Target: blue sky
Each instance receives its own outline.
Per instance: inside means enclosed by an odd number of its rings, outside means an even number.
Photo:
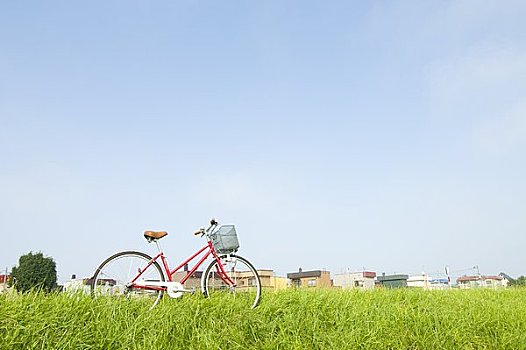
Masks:
[[[214,215],[220,222],[237,224],[241,245],[240,254],[250,258],[258,268],[273,268],[281,275],[298,269],[327,269],[334,273],[365,268],[379,272],[441,273],[446,265],[458,274],[474,272],[469,268],[478,264],[482,273],[526,274],[522,252],[526,242],[526,83],[526,25],[522,19],[526,6],[520,1],[283,2],[95,1],[89,3],[16,1],[0,4],[0,232],[3,238],[0,266],[11,267],[28,251],[42,251],[56,260],[61,282],[73,274],[88,276],[106,256],[123,249],[153,250],[141,236],[145,229],[169,231],[163,245],[173,264],[203,244],[190,234]]]

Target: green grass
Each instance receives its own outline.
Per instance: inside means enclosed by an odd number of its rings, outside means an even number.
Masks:
[[[526,349],[526,289],[425,291],[404,289],[400,290],[377,290],[369,292],[350,292],[333,290],[317,291],[292,290],[275,293],[266,293],[259,307],[254,310],[242,310],[231,306],[223,300],[208,300],[198,295],[184,297],[177,300],[166,298],[154,309],[148,313],[148,306],[137,300],[94,299],[80,295],[30,293],[24,295],[0,296],[0,349]]]

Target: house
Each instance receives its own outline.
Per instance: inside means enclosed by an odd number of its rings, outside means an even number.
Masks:
[[[8,292],[12,288],[8,287],[8,284],[11,278],[12,277],[6,274],[0,274],[0,293]]]
[[[257,271],[260,278],[261,284],[263,289],[268,290],[276,290],[285,289],[287,286],[287,278],[278,276],[276,276],[273,270],[269,269],[259,269]]]
[[[276,276],[273,270],[269,269],[258,269],[257,272],[259,276],[262,289],[272,291],[287,288],[287,279],[283,277]],[[248,272],[236,272],[236,282],[238,286],[242,287],[244,286],[249,287],[254,285],[255,281],[252,273],[247,271]]]
[[[431,285],[431,278],[426,274],[424,273],[420,275],[416,275],[408,277],[407,282],[407,287],[418,288],[429,289]]]
[[[462,289],[481,288],[498,288],[507,287],[509,282],[507,279],[501,276],[488,276],[480,275],[468,276],[464,275],[456,279],[458,287]]]
[[[505,281],[506,279],[506,286],[508,286],[512,284],[512,283],[516,280],[507,274],[503,272],[500,272],[498,276],[502,277]]]
[[[261,269],[257,270],[260,280],[262,289],[269,290],[285,289],[287,285],[287,278],[275,276],[274,271],[269,269]],[[249,287],[254,285],[253,274],[247,271],[248,272],[236,272],[234,277],[238,286],[243,287]],[[194,274],[187,279],[184,285],[185,288],[190,289],[200,290],[203,271],[195,271]],[[182,271],[175,272],[172,276],[173,281],[180,281],[188,272],[188,268],[186,265]]]
[[[288,279],[287,277],[277,276],[274,275],[271,279],[271,285],[273,286],[273,290],[275,291],[285,289],[288,287]]]
[[[316,270],[310,271],[303,271],[300,267],[298,272],[288,273],[286,277],[290,280],[292,287],[305,288],[329,288],[333,286],[329,271]]]
[[[409,276],[404,274],[400,274],[386,275],[384,272],[381,276],[377,276],[377,281],[379,286],[389,288],[400,288],[407,287],[407,281],[409,277]]]
[[[200,290],[201,288],[201,280],[203,273],[203,271],[195,271],[185,282],[183,286],[184,286],[185,289],[191,289]],[[172,274],[172,280],[175,282],[179,282],[187,275],[189,270],[188,265],[189,264],[185,264],[182,271],[178,271]]]
[[[65,292],[72,293],[82,292],[85,294],[91,294],[91,287],[95,281],[91,278],[84,278],[78,279],[74,273],[70,280],[65,283],[62,290]],[[97,290],[105,294],[120,292],[118,288],[116,279],[98,279],[98,285]]]
[[[364,289],[374,289],[375,285],[375,281],[376,273],[368,271],[363,271],[359,272],[348,272],[334,275],[334,286],[339,287],[343,289],[351,289],[355,288]]]
[[[431,279],[430,282],[429,289],[434,290],[438,290],[447,289],[451,288],[450,281],[448,278],[434,278],[436,279]]]
[[[75,274],[73,274],[70,280],[66,282],[65,283],[63,289],[64,293],[65,292],[73,293],[81,291],[85,294],[89,294],[91,290],[91,284],[88,284],[90,280],[85,278],[83,279],[77,279]]]

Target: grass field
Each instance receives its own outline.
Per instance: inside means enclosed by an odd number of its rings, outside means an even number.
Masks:
[[[222,300],[205,299],[199,295],[189,296],[176,300],[165,298],[153,311],[147,312],[147,306],[136,300],[93,299],[80,295],[30,293],[24,295],[0,296],[0,349],[7,349],[526,349],[526,289],[425,291],[405,289],[401,290],[378,290],[367,292],[350,292],[333,290],[317,291],[298,291],[294,290],[264,294],[261,305],[256,310],[239,310]]]

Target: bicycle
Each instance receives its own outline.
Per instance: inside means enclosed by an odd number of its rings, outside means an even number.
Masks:
[[[235,225],[223,225],[218,227],[218,222],[212,219],[207,229],[201,228],[193,234],[197,236],[205,237],[208,243],[171,271],[168,262],[158,241],[169,233],[162,231],[145,231],[144,236],[148,243],[156,243],[158,254],[153,258],[147,254],[137,251],[123,251],[110,256],[98,267],[90,281],[92,296],[121,296],[142,299],[152,303],[150,310],[156,306],[166,292],[171,298],[179,298],[185,294],[194,293],[196,288],[185,288],[185,284],[192,276],[201,274],[200,283],[200,288],[205,298],[218,297],[254,308],[258,305],[261,297],[261,282],[257,271],[247,259],[235,254],[239,247]],[[212,259],[203,272],[197,270],[211,255]],[[181,281],[174,281],[173,276],[183,268]],[[188,264],[199,256],[201,257],[194,266],[188,270]]]

